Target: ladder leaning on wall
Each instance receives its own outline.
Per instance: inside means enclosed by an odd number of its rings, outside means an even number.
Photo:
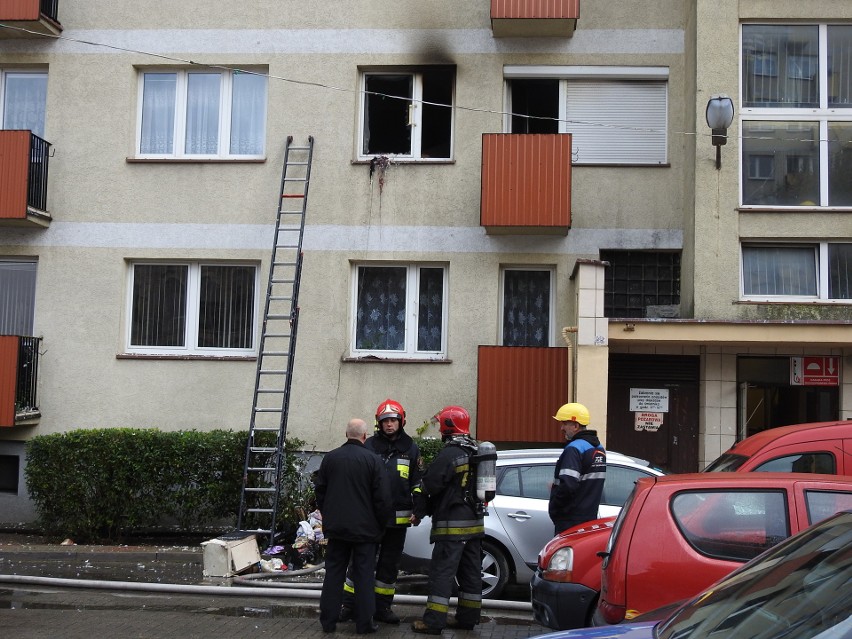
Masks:
[[[269,546],[274,545],[286,443],[286,435],[299,312],[298,297],[303,255],[302,248],[314,139],[310,135],[306,146],[294,146],[290,135],[286,143],[284,160],[257,362],[255,383],[245,459],[237,529],[267,537]]]

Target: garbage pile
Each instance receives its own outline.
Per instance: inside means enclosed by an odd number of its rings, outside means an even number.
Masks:
[[[322,514],[316,510],[308,515],[307,519],[299,522],[293,543],[289,544],[272,546],[263,553],[265,558],[261,560],[260,567],[263,572],[276,572],[284,570],[293,570],[308,569],[323,562],[327,543],[322,531]]]

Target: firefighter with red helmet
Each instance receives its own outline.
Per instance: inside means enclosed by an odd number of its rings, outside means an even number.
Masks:
[[[438,423],[444,446],[426,470],[421,481],[422,492],[415,496],[414,515],[420,518],[428,514],[433,518],[430,539],[433,545],[427,604],[422,619],[415,620],[410,627],[417,633],[440,635],[444,628],[471,629],[480,621],[482,593],[481,570],[481,541],[484,536],[484,510],[477,498],[472,458],[478,451],[478,444],[470,435],[470,417],[468,411],[459,406],[446,406],[432,419]],[[454,618],[447,618],[454,577],[458,583],[458,604]]]
[[[413,493],[419,490],[423,464],[418,446],[404,430],[406,419],[405,411],[400,403],[391,399],[386,399],[377,406],[375,417],[375,433],[365,441],[365,446],[381,458],[388,476],[394,510],[386,526],[383,538],[378,546],[375,580],[375,620],[395,625],[401,622],[391,608],[408,526],[420,522],[413,515]],[[346,621],[354,617],[353,607],[355,603],[354,584],[348,574],[344,587],[344,596],[339,621]]]

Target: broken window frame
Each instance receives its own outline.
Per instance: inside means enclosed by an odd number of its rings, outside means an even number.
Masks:
[[[453,160],[454,142],[455,66],[446,65],[427,67],[399,67],[362,70],[360,76],[359,127],[356,153],[359,161],[368,161],[376,157],[387,157],[396,162],[447,162]],[[408,110],[410,145],[408,152],[392,152],[379,148],[372,151],[368,148],[369,128],[367,121],[371,99],[381,98],[373,88],[368,88],[368,79],[377,76],[406,76],[411,78],[411,96],[404,98],[384,98],[394,100],[399,99]],[[430,109],[442,109],[434,105],[444,103],[428,96],[436,90],[441,93],[449,93],[449,115],[445,128],[440,122],[440,116],[432,120],[432,126],[437,121],[440,130],[437,145],[445,145],[448,149],[446,153],[434,157],[424,150],[424,113]],[[448,86],[439,84],[445,80],[449,82]]]

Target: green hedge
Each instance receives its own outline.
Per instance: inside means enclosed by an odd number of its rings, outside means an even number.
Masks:
[[[421,456],[424,462],[424,466],[428,466],[434,459],[443,447],[443,443],[441,439],[432,437],[415,437],[414,439],[420,450]]]
[[[72,537],[77,541],[112,540],[174,522],[184,531],[198,531],[227,519],[236,524],[241,488],[247,433],[222,430],[165,432],[154,429],[115,428],[71,431],[67,433],[35,437],[27,443],[27,463],[25,473],[28,490],[37,510],[41,527],[45,533]],[[279,530],[298,521],[312,496],[310,488],[303,480],[304,458],[296,453],[305,445],[300,439],[288,439],[286,444]]]

